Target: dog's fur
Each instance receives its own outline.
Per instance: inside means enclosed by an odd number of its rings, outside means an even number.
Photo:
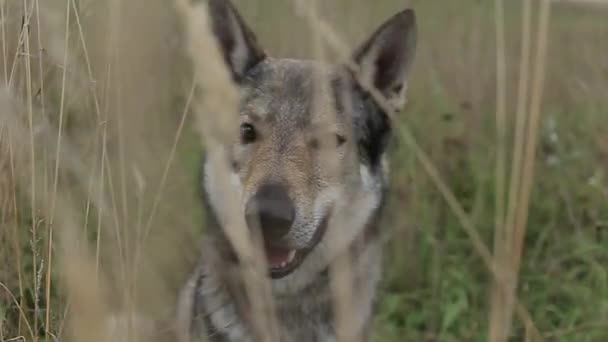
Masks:
[[[270,233],[271,227],[248,222],[250,229],[256,229],[274,246],[295,251],[299,261],[293,270],[274,274],[270,279],[277,315],[281,341],[333,341],[336,336],[328,267],[340,256],[348,255],[353,265],[355,318],[352,333],[361,338],[368,337],[375,298],[376,287],[381,275],[381,250],[376,223],[384,200],[388,174],[385,154],[391,130],[391,118],[365,89],[373,85],[398,112],[405,103],[406,81],[416,46],[416,27],[414,11],[407,9],[387,20],[352,56],[360,70],[357,78],[345,65],[327,65],[321,62],[272,58],[261,49],[254,35],[229,0],[192,1],[192,7],[207,6],[212,28],[229,71],[241,94],[240,115],[241,135],[224,147],[219,160],[209,157],[205,160],[202,185],[209,221],[207,243],[201,263],[182,292],[178,315],[186,331],[184,339],[188,341],[206,338],[211,341],[258,341],[248,318],[244,287],[236,271],[240,264],[223,230],[225,208],[236,203],[227,203],[216,181],[213,163],[230,160],[232,185],[241,198],[241,212],[247,216],[249,203],[259,201],[261,189],[271,183],[293,210],[289,227],[278,238]],[[317,92],[319,84],[327,85],[326,91]]]

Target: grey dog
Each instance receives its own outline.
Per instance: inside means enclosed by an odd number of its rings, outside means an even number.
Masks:
[[[336,341],[336,322],[334,313],[329,268],[339,257],[348,256],[352,266],[354,312],[350,333],[364,340],[369,338],[378,283],[381,277],[382,244],[379,238],[378,220],[388,185],[388,164],[386,153],[391,134],[391,114],[370,92],[370,87],[383,96],[390,110],[397,112],[404,108],[408,76],[415,52],[417,34],[414,10],[406,9],[390,18],[353,52],[351,62],[358,67],[357,75],[346,63],[331,65],[318,61],[272,58],[261,48],[254,34],[228,0],[191,1],[191,7],[207,6],[212,30],[230,74],[240,93],[239,134],[224,146],[219,158],[206,157],[202,174],[203,195],[209,218],[206,243],[201,261],[181,294],[178,317],[185,330],[184,340],[235,341],[258,341],[262,339],[255,333],[242,278],[235,275],[242,264],[222,229],[226,220],[224,207],[230,206],[218,185],[213,163],[229,161],[231,190],[240,195],[239,209],[249,229],[260,233],[278,320],[278,334],[281,341]],[[328,86],[321,96],[315,88],[319,79]]]

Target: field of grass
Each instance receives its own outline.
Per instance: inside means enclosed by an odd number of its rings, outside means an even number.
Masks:
[[[608,341],[608,5],[585,5],[539,0],[461,0],[457,1],[423,0],[320,0],[318,12],[352,48],[385,19],[407,4],[418,11],[419,43],[405,111],[400,114],[391,150],[391,193],[383,224],[389,237],[384,274],[374,332],[374,341]],[[99,325],[106,312],[130,306],[148,314],[165,315],[196,257],[204,214],[198,198],[197,173],[202,154],[192,109],[201,96],[197,91],[191,100],[192,73],[173,2],[160,0],[0,0],[2,52],[0,61],[0,341],[98,340]],[[234,0],[271,56],[314,58],[314,33],[294,0]],[[493,277],[506,276],[520,305],[509,311],[509,296]],[[492,254],[496,266],[493,274],[487,252]],[[543,32],[543,18],[548,18],[546,36]],[[528,32],[525,13],[530,6]]]

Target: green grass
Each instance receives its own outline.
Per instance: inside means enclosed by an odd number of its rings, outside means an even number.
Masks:
[[[608,338],[606,326],[608,312],[607,281],[608,243],[606,239],[606,219],[608,215],[605,190],[596,185],[605,181],[605,167],[599,161],[595,144],[591,137],[583,138],[588,130],[578,117],[592,114],[581,109],[575,117],[566,112],[557,114],[555,131],[546,129],[542,139],[548,150],[537,158],[539,165],[532,200],[519,291],[520,298],[529,310],[538,328],[556,341],[603,341]],[[386,225],[396,230],[397,237],[392,239],[391,253],[388,262],[377,324],[377,341],[420,341],[426,339],[444,341],[487,341],[489,281],[489,275],[479,256],[474,251],[468,238],[441,198],[404,147],[400,146],[395,151],[393,194]],[[468,147],[476,152],[461,150],[440,151],[434,158],[438,165],[446,165],[445,178],[473,219],[479,232],[485,237],[486,245],[491,245],[494,222],[494,206],[493,149],[480,144]],[[432,140],[439,143],[446,138],[447,127],[435,123]],[[519,324],[512,341],[523,340],[522,330]],[[407,216],[399,213],[405,197],[408,204]],[[418,137],[423,137],[428,127],[417,127]],[[553,143],[555,134],[559,139]]]
[[[517,295],[547,341],[608,341],[608,113],[607,11],[559,5],[553,8],[537,162]],[[398,120],[410,129],[468,215],[487,246],[492,249],[496,211],[495,45],[493,1],[410,1],[419,13],[420,40],[414,75],[410,83],[409,106]],[[392,167],[390,201],[382,224],[390,235],[374,333],[374,341],[486,341],[490,317],[491,274],[455,215],[396,127],[391,153]],[[137,221],[137,206],[151,208],[187,94],[177,72],[176,52],[164,47],[163,32],[149,41],[125,40],[121,57],[130,63],[122,67],[140,77],[115,81],[123,85],[123,108],[143,115],[125,116],[125,126],[134,129],[124,136],[128,163],[120,165],[118,141],[110,139],[115,188],[128,190],[129,223]],[[194,185],[201,151],[194,130],[189,125],[177,148],[178,154],[162,196],[151,236],[151,246],[179,245],[154,254],[144,270],[167,284],[145,283],[145,291],[159,290],[170,292],[181,283],[182,273],[172,279],[162,274],[175,275],[173,263],[186,253],[191,263],[196,257],[186,250],[197,242],[184,233],[173,238],[176,228],[199,232],[202,215]],[[45,316],[44,277],[33,274],[34,268],[46,270],[47,217],[36,217],[37,237],[34,241],[27,186],[17,186],[17,216],[14,221],[0,221],[0,281],[16,296],[31,324],[37,319],[37,334],[43,341]],[[237,4],[272,55],[308,58],[311,54],[309,31],[304,20],[295,18],[287,1],[239,0]],[[355,44],[384,19],[403,6],[403,1],[383,0],[372,5],[366,0],[339,0],[324,3],[326,16],[350,44]],[[88,170],[100,169],[94,161],[100,152],[90,96],[80,99],[81,92],[70,88],[68,107],[69,138],[74,138]],[[512,140],[518,74],[521,25],[519,1],[506,1],[509,136]],[[0,341],[23,335],[30,339],[16,304],[4,291],[0,290]],[[64,314],[69,297],[64,288],[62,270],[55,257],[51,291],[51,333],[60,334],[65,323]],[[155,11],[163,7],[154,1],[148,20],[130,19],[137,23],[124,32],[138,38],[156,23],[174,23]],[[56,115],[60,90],[55,78],[61,77],[62,69],[49,62],[49,114]],[[78,176],[67,172],[61,183],[76,200],[79,223],[85,220],[83,189],[73,189],[70,182]],[[118,90],[101,93],[112,124],[116,124],[112,108],[118,112]],[[101,41],[89,40],[92,58],[103,61],[104,45]],[[520,320],[515,318],[511,341],[525,341],[525,330]],[[92,211],[86,228],[94,246],[98,212]],[[111,243],[101,252],[103,261],[116,255]],[[146,181],[140,196],[136,179],[140,173]],[[96,22],[91,18],[89,33],[96,38]],[[112,226],[114,216],[108,213],[104,225]],[[120,207],[108,210],[122,219]],[[107,65],[94,60],[101,73]],[[127,182],[120,180],[121,171],[126,173]],[[38,312],[34,311],[36,297],[40,303]],[[24,283],[21,294],[18,278]],[[21,63],[16,73],[24,73]],[[0,154],[0,174],[4,170]],[[17,269],[17,254],[22,268]],[[22,78],[14,88],[23,86]]]

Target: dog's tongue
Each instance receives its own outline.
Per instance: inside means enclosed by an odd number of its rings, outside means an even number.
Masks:
[[[288,263],[292,261],[295,255],[295,251],[290,249],[274,247],[266,246],[266,252],[267,262],[271,268],[278,268],[285,267]]]

